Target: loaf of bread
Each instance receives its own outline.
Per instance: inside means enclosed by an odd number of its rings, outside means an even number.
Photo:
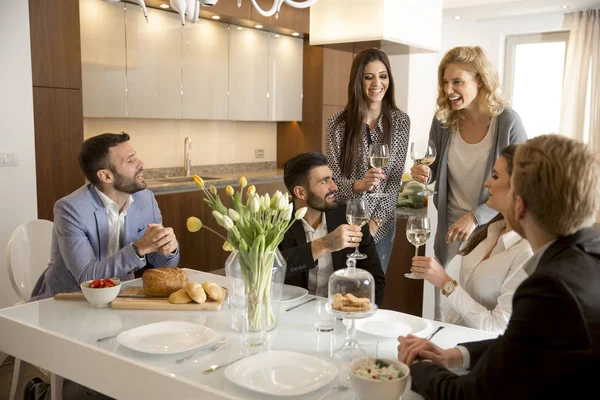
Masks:
[[[144,291],[147,296],[156,297],[168,297],[173,293],[181,289],[185,289],[188,282],[188,277],[184,271],[176,267],[164,267],[162,268],[152,268],[145,271],[142,277]]]
[[[175,304],[184,304],[192,302],[192,298],[188,295],[187,291],[185,288],[176,291],[169,296],[169,302]]]
[[[221,302],[223,300],[225,293],[224,289],[219,285],[214,282],[210,281],[205,281],[202,285],[203,288],[207,295],[213,300],[217,302]]]
[[[186,290],[188,295],[196,302],[201,304],[205,302],[207,298],[206,293],[201,284],[196,282],[189,282],[186,286]]]

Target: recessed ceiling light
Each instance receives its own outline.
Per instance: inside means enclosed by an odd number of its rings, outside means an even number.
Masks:
[[[242,30],[243,28],[238,26],[237,29],[238,30]]]
[[[461,18],[461,16],[458,16],[458,15],[453,18],[456,20],[460,20]]]
[[[254,28],[260,29],[264,28],[262,27],[264,26],[259,24],[254,26],[256,27]]]
[[[219,20],[221,17],[217,15],[213,15],[215,16],[210,17],[215,20]]]
[[[562,8],[565,9],[569,8],[569,6],[567,5],[562,5]]]
[[[170,5],[165,4],[162,4],[158,7],[165,9],[171,8],[168,6]]]
[[[293,34],[292,32],[292,36],[299,36],[299,33],[298,32],[294,32]]]
[[[281,36],[279,34],[275,34],[274,36],[275,38],[279,38]]]

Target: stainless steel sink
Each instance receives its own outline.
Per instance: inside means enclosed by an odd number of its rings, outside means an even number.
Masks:
[[[175,176],[173,177],[157,178],[156,181],[168,183],[182,183],[193,182],[193,177],[191,176]],[[215,177],[203,177],[201,178],[205,181],[216,180],[221,178]]]

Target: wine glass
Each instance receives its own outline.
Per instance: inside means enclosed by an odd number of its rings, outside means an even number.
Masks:
[[[389,161],[390,154],[388,145],[381,143],[374,143],[370,145],[369,152],[369,163],[371,167],[376,168],[382,169],[386,167]],[[371,196],[379,198],[387,197],[388,195],[385,193],[380,192],[381,184],[377,186],[376,192],[371,194]]]
[[[415,141],[411,143],[410,153],[411,157],[415,164],[422,166],[429,166],[435,161],[436,157],[436,149],[433,140],[422,140],[418,141]],[[430,191],[427,187],[427,183],[429,183],[429,178],[424,185],[424,190],[417,194],[425,196],[430,196],[434,195],[437,191]]]
[[[426,216],[410,216],[407,222],[406,233],[408,241],[415,246],[415,256],[417,256],[419,247],[425,244],[430,236],[430,219]],[[403,274],[405,277],[411,279],[424,279],[411,272]]]
[[[369,220],[369,215],[368,210],[367,203],[364,199],[358,198],[353,199],[349,199],[349,200],[346,206],[346,218],[348,223],[355,226],[361,227],[366,224]],[[367,255],[359,252],[358,247],[356,247],[354,252],[347,255],[348,258],[353,258],[359,260],[367,258]]]

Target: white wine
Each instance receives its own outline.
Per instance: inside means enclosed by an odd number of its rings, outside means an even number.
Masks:
[[[346,217],[348,223],[352,225],[355,225],[361,227],[367,223],[369,219],[368,217],[364,216],[360,216],[360,217],[347,214]]]
[[[430,229],[410,229],[412,230],[407,230],[407,238],[409,242],[415,246],[420,246],[426,243],[430,236]]]
[[[370,164],[372,167],[382,169],[386,167],[388,163],[389,159],[389,157],[370,156],[369,161],[370,159]]]
[[[415,159],[414,161],[417,165],[428,166],[432,164],[435,160],[436,157],[434,156],[427,156],[419,159]]]

